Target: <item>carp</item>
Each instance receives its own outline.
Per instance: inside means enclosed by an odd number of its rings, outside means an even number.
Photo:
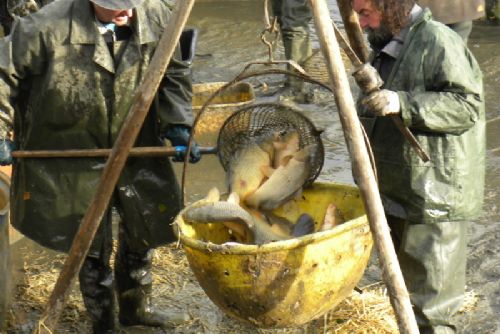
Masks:
[[[229,192],[235,192],[242,200],[255,191],[264,181],[267,177],[267,169],[272,166],[273,156],[273,142],[275,137],[274,135],[259,142],[252,143],[236,152],[230,163],[229,168],[228,176]]]
[[[235,193],[231,193],[226,201],[217,201],[213,202],[205,199],[187,208],[183,213],[183,218],[187,221],[197,223],[221,223],[239,235],[243,237],[243,239],[256,244],[263,244],[269,242],[287,239],[290,238],[290,235],[285,235],[272,229],[264,217],[260,216],[259,212],[249,212],[239,205],[239,196]]]
[[[222,223],[229,229],[237,234],[245,240],[251,239],[251,230],[254,224],[251,216],[237,204],[236,204],[231,201],[211,201],[203,200],[187,208],[183,213],[183,217],[186,221],[200,223]]]
[[[300,237],[314,232],[314,220],[309,214],[305,213],[301,214],[293,225],[288,219],[277,215],[271,212],[268,212],[264,214],[268,221],[274,231],[279,234],[285,234],[291,237]]]
[[[312,223],[312,230],[315,222],[306,220],[293,224],[285,218],[269,213],[264,213],[251,209],[246,209],[239,204],[239,196],[235,193],[231,193],[226,201],[219,201],[218,191],[211,190],[206,198],[198,202],[187,208],[183,213],[183,218],[187,221],[193,223],[222,223],[229,229],[240,236],[245,241],[259,245],[275,241],[284,240],[310,233]]]
[[[294,237],[299,237],[314,232],[314,221],[310,215],[303,213],[297,220],[295,224],[291,223],[288,219],[276,215],[270,212],[264,213],[247,207],[248,212],[253,216],[256,225],[255,232],[255,244],[261,244],[276,241],[290,239]]]
[[[277,138],[273,141],[274,151],[273,167],[277,168],[282,165],[287,161],[287,157],[291,156],[300,150],[300,138],[299,133],[295,130],[288,130],[276,137]]]
[[[301,192],[302,187],[309,176],[310,170],[310,153],[313,148],[311,144],[292,155],[288,157],[288,161],[275,169],[266,181],[256,190],[245,198],[244,201],[247,205],[253,208],[267,210],[273,210],[286,202]]]
[[[264,213],[248,208],[248,212],[252,217],[256,227],[254,230],[254,243],[259,245],[275,241],[290,239],[291,237],[287,230],[282,228],[279,226],[274,226],[269,223],[268,218]]]

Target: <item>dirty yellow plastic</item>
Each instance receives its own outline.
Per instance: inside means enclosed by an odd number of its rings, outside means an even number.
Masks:
[[[292,201],[274,212],[293,221],[302,213],[307,212],[314,218],[316,230],[320,228],[328,204],[334,202],[346,218],[346,222],[330,230],[318,232],[301,237],[267,244],[261,246],[244,244],[230,243],[232,236],[223,224],[189,224],[184,222],[181,214],[176,218],[177,232],[184,247],[190,266],[201,286],[212,301],[226,313],[234,317],[262,328],[277,328],[299,326],[319,317],[336,306],[340,302],[349,295],[362,276],[368,262],[373,244],[372,237],[358,189],[351,186],[332,183],[316,183],[310,188],[305,190],[301,199]]]
[[[223,91],[213,99],[208,108],[216,108],[220,110],[227,109],[232,109],[236,107],[240,107],[252,103],[255,99],[255,93],[252,86],[248,83],[244,82],[239,82]],[[203,83],[193,84],[193,92],[192,107],[195,112],[199,111],[210,96],[227,83],[225,82],[213,82],[209,83]]]
[[[255,93],[252,86],[248,83],[244,82],[240,82],[224,90],[211,101],[196,125],[196,134],[200,135],[213,133],[217,133],[227,118],[231,116],[237,109],[250,104],[254,102],[255,98]],[[213,82],[205,83],[193,84],[193,93],[192,104],[193,112],[197,114],[210,97],[219,89],[227,83],[225,82]],[[210,140],[208,144],[212,144]]]

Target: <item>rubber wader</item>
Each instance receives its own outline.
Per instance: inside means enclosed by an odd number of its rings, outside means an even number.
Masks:
[[[278,19],[282,36],[286,59],[295,61],[301,66],[305,65],[306,60],[312,56],[312,48],[310,39],[309,24],[312,18],[312,13],[306,0],[273,0],[273,13]],[[286,85],[299,93],[303,88],[303,81],[293,77],[287,79]],[[288,70],[293,70],[289,66]]]
[[[118,292],[119,308],[119,320],[121,324],[125,326],[140,325],[164,327],[170,327],[184,323],[190,319],[189,315],[184,312],[162,312],[154,309],[151,303],[152,283],[152,258],[153,250],[149,250],[141,252],[131,252],[125,242],[120,242],[120,244],[115,265],[116,284]]]
[[[451,321],[451,317],[457,312],[463,302],[465,289],[466,251],[467,238],[466,233],[468,222],[444,222],[429,224],[416,224],[391,216],[387,216],[399,261],[410,295],[421,334],[450,334],[455,333],[455,328]]]
[[[282,31],[286,59],[293,60],[298,63],[302,67],[304,67],[305,63],[312,55],[312,49],[308,29],[306,30],[302,27],[296,27],[291,30]],[[289,77],[287,80],[286,85],[298,92],[302,92],[304,84],[303,80],[293,77]],[[289,65],[287,70],[293,70]]]
[[[86,309],[92,320],[93,334],[101,334],[114,333],[116,328],[115,313],[115,301],[113,283],[113,275],[109,263],[111,251],[111,246],[104,256],[97,258],[87,256],[79,273],[79,280],[81,293]]]

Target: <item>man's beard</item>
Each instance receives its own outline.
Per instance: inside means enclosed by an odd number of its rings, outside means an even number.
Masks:
[[[368,35],[367,37],[369,42],[371,46],[374,50],[381,50],[386,44],[390,42],[393,37],[392,33],[386,25],[382,23],[379,28],[374,29],[372,28],[366,28]]]

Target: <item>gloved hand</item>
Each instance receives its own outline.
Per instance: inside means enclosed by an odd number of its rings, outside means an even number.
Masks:
[[[176,153],[172,161],[179,162],[183,162],[185,157],[190,135],[190,130],[187,126],[177,125],[169,128],[165,133],[163,137],[169,140],[172,145],[176,147]],[[193,139],[191,147],[189,163],[194,163],[198,162],[201,158],[201,154],[198,146]]]
[[[380,76],[378,72],[372,65],[368,64],[362,64],[356,68],[352,74],[357,84],[361,90],[365,94],[369,94],[374,91],[378,89],[383,86],[383,81]]]
[[[366,107],[368,111],[372,113],[376,116],[385,116],[396,115],[400,113],[401,108],[398,94],[394,91],[383,89],[384,90],[377,91],[364,98],[363,98],[362,102]]]
[[[12,151],[15,150],[15,146],[13,142],[11,140],[7,139],[0,139],[0,165],[4,166],[13,164],[12,163]]]

